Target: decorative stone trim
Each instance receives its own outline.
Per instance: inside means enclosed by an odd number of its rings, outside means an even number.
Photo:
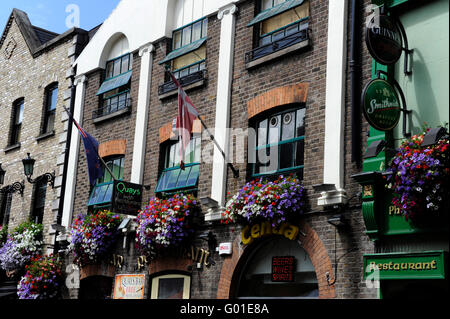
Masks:
[[[297,84],[275,88],[254,98],[248,102],[248,117],[249,119],[267,110],[280,106],[288,104],[297,103],[306,103],[307,99],[309,84],[307,83],[299,83]]]
[[[103,143],[100,144],[98,149],[100,157],[104,158],[105,157],[115,155],[122,155],[126,154],[126,148],[127,140],[114,140]]]

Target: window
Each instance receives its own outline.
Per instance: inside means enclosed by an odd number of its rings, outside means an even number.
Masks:
[[[13,104],[12,115],[11,131],[10,136],[9,146],[17,145],[20,141],[22,124],[23,119],[24,105],[24,99],[19,100]]]
[[[180,80],[181,85],[187,85],[204,80],[204,71],[206,68],[206,46],[208,18],[204,18],[178,29],[173,32],[172,45],[172,51],[159,63],[169,65],[175,77]],[[177,88],[175,87],[168,77],[166,77],[166,83],[160,87],[159,92],[160,95],[175,89]]]
[[[190,276],[178,274],[170,274],[167,275],[156,277],[152,279],[151,292],[150,299],[190,299],[190,284],[191,280]]]
[[[103,177],[97,180],[97,182],[92,191],[87,205],[90,207],[99,208],[105,208],[110,206],[111,201],[112,197],[113,187],[114,180],[108,170],[103,167],[104,172]],[[105,159],[105,163],[112,172],[117,180],[123,180],[124,160],[124,156],[119,156]]]
[[[130,88],[130,82],[132,74],[132,68],[133,58],[132,54],[127,54],[109,61],[106,64],[105,80],[96,95],[101,96],[101,102],[98,110],[94,112],[94,119],[114,113],[121,110],[128,110],[131,105]]]
[[[54,127],[56,108],[57,102],[58,88],[58,84],[53,84],[46,88],[45,93],[45,99],[44,118],[42,130],[41,134],[49,133],[53,131]]]
[[[43,219],[45,207],[46,192],[47,186],[47,180],[43,178],[42,177],[35,185],[34,192],[34,196],[32,212],[32,216],[31,220],[36,223],[41,224],[43,223]]]
[[[299,179],[303,179],[304,158],[305,108],[301,107],[287,110],[258,120],[255,127],[257,135],[256,140],[255,157],[256,161],[253,172],[254,176],[272,175],[287,172],[296,172]]]
[[[253,26],[257,35],[257,39],[255,49],[246,54],[246,63],[273,53],[293,46],[308,39],[309,0],[261,0],[261,8],[260,12],[248,25],[248,27]]]
[[[8,225],[9,221],[10,211],[11,208],[12,194],[11,192],[8,192],[4,193],[0,193],[0,226],[4,227]]]
[[[201,137],[193,137],[185,152],[185,157],[184,161],[186,169],[182,170],[179,165],[180,163],[179,152],[180,142],[174,143],[163,147],[164,161],[164,169],[159,180],[155,191],[156,193],[167,192],[173,192],[183,190],[191,190],[196,187],[199,175],[201,150]]]

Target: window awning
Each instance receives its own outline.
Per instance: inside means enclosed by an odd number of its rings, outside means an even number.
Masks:
[[[132,70],[127,72],[119,75],[103,82],[98,92],[97,91],[97,95],[100,95],[125,85],[130,81],[132,74]]]
[[[176,58],[191,52],[199,48],[208,39],[205,37],[182,47],[171,52],[158,64],[162,64],[170,61]]]
[[[104,183],[97,185],[95,185],[88,202],[87,206],[102,205],[110,203],[112,199],[113,186],[113,182],[107,182],[109,183]]]
[[[184,171],[179,168],[176,168],[164,171],[161,176],[155,191],[156,193],[161,192],[176,191],[174,190],[190,187],[196,186],[198,180],[200,164],[194,164],[190,166],[187,164]]]
[[[295,7],[299,6],[303,4],[304,0],[288,0],[275,6],[269,9],[263,11],[256,16],[247,26],[248,27],[252,26],[258,23],[285,12]]]

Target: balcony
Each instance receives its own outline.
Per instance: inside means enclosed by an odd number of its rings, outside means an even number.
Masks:
[[[307,47],[309,46],[309,42],[308,23],[302,22],[301,21],[274,31],[261,37],[259,42],[260,46],[245,54],[245,58],[246,68],[249,69],[272,60]]]
[[[205,85],[206,75],[206,70],[199,70],[201,71],[194,72],[182,77],[178,80],[183,87],[185,91],[198,87]],[[159,99],[163,99],[177,94],[177,87],[173,81],[169,81],[159,86],[158,91]]]
[[[93,111],[92,119],[95,124],[123,115],[131,113],[131,108],[132,102],[131,98],[125,98],[125,96],[129,96],[128,92],[127,94],[120,95],[115,98],[103,100],[103,106],[98,109]]]

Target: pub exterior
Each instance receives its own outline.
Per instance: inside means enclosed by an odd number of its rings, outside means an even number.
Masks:
[[[78,214],[112,209],[115,204],[116,179],[142,193],[142,211],[123,215],[119,237],[111,256],[93,265],[79,264],[68,255],[68,268],[73,285],[69,290],[70,298],[174,298],[217,299],[263,297],[274,298],[375,298],[376,290],[367,289],[362,279],[362,254],[373,252],[373,244],[365,235],[358,197],[359,185],[348,177],[358,169],[345,154],[347,137],[351,134],[347,121],[347,17],[351,6],[345,1],[339,3],[324,1],[222,1],[213,4],[200,1],[162,1],[155,7],[124,0],[102,25],[75,63],[77,70],[74,116],[84,130],[99,140],[99,154],[110,168],[95,185],[89,186],[85,154],[78,138],[72,139],[72,147],[79,150],[69,160],[69,173],[63,222],[70,243],[70,226]],[[252,186],[272,192],[270,185],[279,192],[289,183],[295,190],[292,205],[274,208],[279,220],[269,216],[243,219],[236,210],[232,212],[233,200]],[[173,130],[178,104],[178,90],[166,71],[167,66],[179,81],[200,115],[192,130],[192,140],[186,152],[184,171],[179,165],[179,143]],[[170,217],[172,230],[190,226],[175,235],[152,237],[148,235],[166,228]],[[195,216],[168,215],[164,212],[179,210],[181,206]],[[126,283],[134,282],[142,293],[135,294],[125,289]],[[188,241],[172,244],[171,236],[188,237]],[[291,205],[274,201],[269,205]],[[227,154],[226,162],[219,147]],[[158,244],[150,248],[152,240]]]
[[[425,121],[431,130],[422,140],[439,148],[438,155],[445,154],[449,132],[438,128],[448,120],[448,73],[439,72],[439,64],[448,63],[448,53],[440,49],[448,26],[448,2],[436,0],[425,4],[412,0],[373,1],[281,0],[170,0],[144,1],[122,0],[104,23],[90,32],[89,41],[72,65],[74,90],[68,122],[70,152],[64,162],[66,169],[55,253],[63,260],[64,285],[59,297],[66,299],[247,299],[251,298],[344,299],[402,298],[419,296],[448,296],[447,280],[448,228],[440,227],[448,216],[442,209],[429,216],[403,209],[397,196],[394,151],[406,137],[420,134]],[[178,105],[192,103],[198,114],[189,131],[190,141],[183,155],[182,138],[177,128]],[[427,175],[439,184],[438,194],[449,187],[434,172]],[[89,163],[92,147],[102,161],[95,168]],[[434,37],[435,48],[423,39],[422,29]],[[448,176],[448,157],[440,168]],[[428,80],[439,79],[436,85]]]
[[[448,66],[449,57],[447,51],[438,49],[448,44],[448,1],[430,1],[424,4],[417,1],[373,1],[365,5],[377,8],[385,22],[381,21],[379,30],[389,30],[394,32],[385,32],[371,49],[371,56],[363,62],[371,66],[372,75],[363,80],[366,90],[362,92],[362,108],[367,108],[364,99],[380,100],[379,95],[371,95],[369,87],[376,81],[387,81],[388,85],[394,85],[402,111],[393,120],[382,108],[377,114],[386,113],[386,121],[380,125],[370,114],[366,116],[370,124],[369,137],[363,159],[362,171],[352,177],[361,184],[363,194],[362,213],[366,228],[366,234],[375,244],[375,252],[363,256],[363,277],[377,283],[379,298],[387,299],[406,298],[414,299],[431,298],[441,298],[448,295],[448,195],[448,160],[446,151],[448,143],[449,103],[447,86],[449,81],[448,72],[440,72]],[[366,31],[366,46],[370,47],[374,39],[370,26]],[[433,167],[419,161],[433,157]],[[401,45],[395,44],[400,39]]]

